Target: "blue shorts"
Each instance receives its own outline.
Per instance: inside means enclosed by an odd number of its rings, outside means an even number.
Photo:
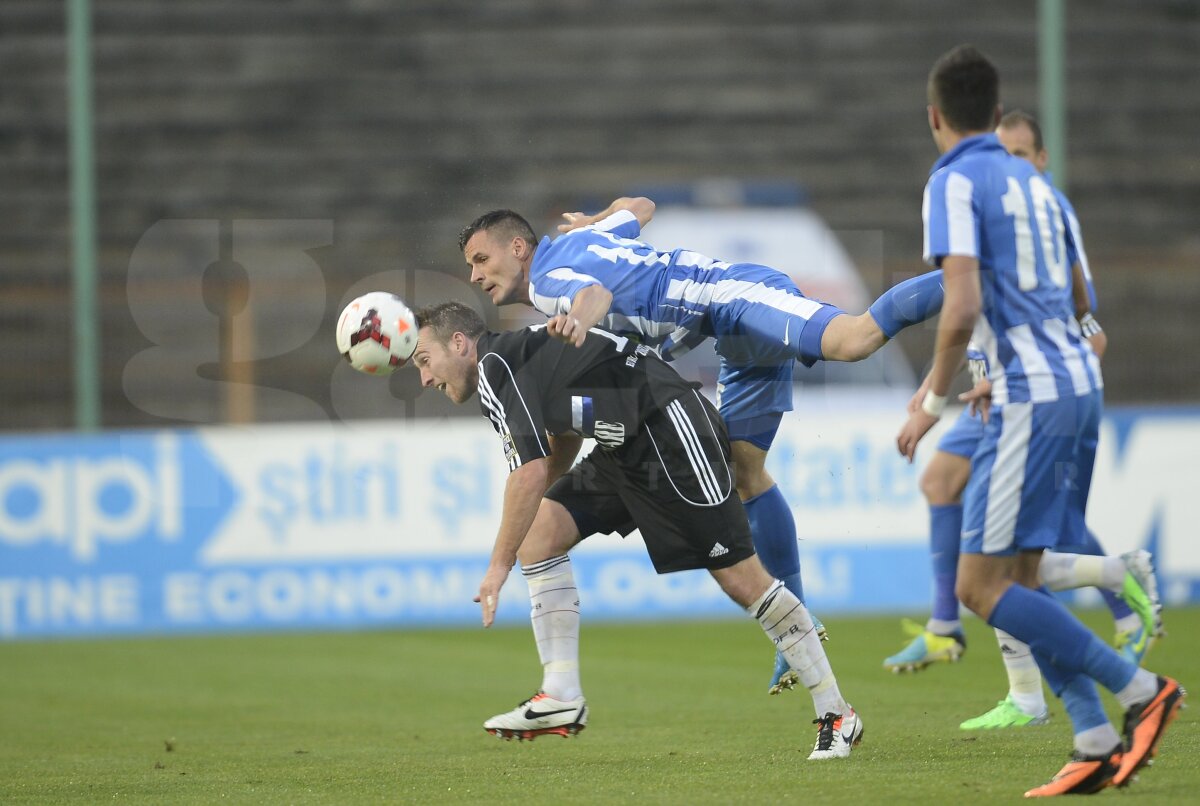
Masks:
[[[969,459],[973,456],[983,436],[984,430],[984,424],[979,414],[972,416],[968,406],[962,412],[951,428],[942,435],[937,444],[938,451],[955,455]]]
[[[971,476],[965,491],[961,552],[994,555],[1009,555],[1022,550],[1050,549],[1069,539],[1072,531],[1082,528],[1094,462],[1102,404],[1101,393],[1043,403],[1010,403],[992,410],[979,446],[972,458]]]
[[[729,441],[746,441],[765,451],[768,451],[776,435],[782,420],[783,412],[773,412],[745,419],[735,420],[726,422],[729,437]]]
[[[717,292],[708,308],[708,325],[716,339],[716,349],[721,361],[718,383],[718,402],[721,415],[730,425],[792,410],[793,364],[797,359],[809,367],[822,358],[821,339],[830,320],[844,312],[838,307],[805,297],[788,276],[774,269],[754,264],[736,264],[726,269],[723,283],[731,283]]]

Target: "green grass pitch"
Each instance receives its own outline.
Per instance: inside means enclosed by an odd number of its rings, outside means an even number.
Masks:
[[[0,645],[0,803],[624,803],[648,804],[747,803],[1012,803],[1056,772],[1070,752],[1070,726],[1056,701],[1049,726],[1002,733],[963,733],[957,723],[990,707],[1006,690],[994,637],[977,619],[968,621],[969,651],[961,662],[902,677],[882,670],[882,659],[903,644],[897,617],[827,618],[833,641],[826,645],[843,691],[865,719],[865,741],[847,761],[806,762],[815,736],[810,698],[800,690],[769,698],[765,692],[772,652],[752,620],[638,625],[583,624],[583,681],[592,711],[589,727],[578,738],[543,737],[532,743],[501,742],[481,730],[482,719],[514,706],[537,688],[541,672],[526,628],[47,642]],[[1106,802],[1200,803],[1200,709],[1184,709],[1164,741],[1158,761],[1130,789],[1099,794]],[[1169,636],[1150,653],[1147,665],[1200,689],[1200,609],[1168,611]],[[1083,618],[1108,636],[1111,623],[1103,613],[1088,611]]]

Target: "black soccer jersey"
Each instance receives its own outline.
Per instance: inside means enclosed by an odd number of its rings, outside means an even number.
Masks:
[[[485,333],[477,343],[481,410],[501,436],[511,471],[527,461],[551,455],[546,436],[572,433],[595,439],[601,447],[615,451],[636,435],[647,418],[698,385],[686,381],[649,348],[598,329],[589,330],[582,347],[576,348],[550,336],[544,324],[506,333]]]

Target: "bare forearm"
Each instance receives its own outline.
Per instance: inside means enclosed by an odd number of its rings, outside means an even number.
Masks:
[[[955,376],[964,365],[966,350],[972,334],[977,314],[972,315],[968,312],[954,312],[943,309],[936,338],[934,360],[929,376],[929,390],[940,396],[946,395]]]
[[[618,211],[626,210],[632,213],[637,219],[640,227],[645,227],[652,219],[656,206],[653,201],[645,197],[622,197],[613,201],[606,210],[593,217],[597,222]]]
[[[567,232],[602,221],[617,212],[624,210],[632,213],[638,222],[639,228],[643,228],[652,220],[656,206],[653,201],[644,197],[623,197],[615,200],[601,212],[590,215],[579,212],[572,212],[562,213],[566,223],[558,225],[558,232]]]
[[[1072,267],[1072,293],[1076,319],[1080,319],[1091,312],[1091,302],[1088,292],[1086,280],[1083,273],[1082,265],[1077,261]]]
[[[626,205],[623,209],[627,209],[634,214],[639,223],[639,227],[643,228],[652,220],[656,207],[655,203],[648,198],[642,197],[625,199]]]
[[[929,390],[932,394],[943,397],[947,394],[954,377],[963,366],[966,349],[981,311],[981,295],[978,272],[979,266],[977,259],[960,256],[947,256],[942,263],[945,295],[937,332],[933,365],[929,377]]]
[[[591,328],[600,322],[608,313],[613,298],[612,293],[602,286],[598,285],[591,285],[582,289],[575,295],[568,315],[578,320],[585,329]]]
[[[598,324],[608,312],[612,301],[612,294],[602,286],[592,285],[583,288],[576,294],[567,313],[554,316],[547,322],[547,332],[553,337],[578,347],[582,346],[590,329]]]
[[[523,465],[511,473],[507,480],[504,494],[502,518],[491,556],[491,565],[510,568],[516,563],[517,553],[531,527],[547,485],[549,459],[540,459]]]

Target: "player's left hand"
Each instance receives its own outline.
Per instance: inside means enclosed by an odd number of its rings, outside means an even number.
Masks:
[[[957,396],[960,401],[969,405],[971,415],[979,413],[984,423],[988,423],[992,397],[992,385],[989,379],[985,378],[979,381],[972,389]]]
[[[510,569],[502,566],[490,566],[480,585],[479,592],[472,600],[482,606],[482,623],[485,628],[489,627],[494,623],[500,590],[507,578]]]
[[[913,462],[916,448],[919,442],[937,422],[939,418],[930,415],[918,407],[917,411],[911,413],[908,420],[902,428],[897,438],[897,446],[901,455],[907,458],[909,462]]]
[[[566,212],[561,215],[565,219],[565,223],[557,225],[557,231],[564,233],[569,232],[592,223],[592,217],[580,212]]]
[[[922,403],[930,387],[930,376],[927,375],[919,387],[910,400],[907,406],[907,411],[910,415],[913,413],[921,410]]]
[[[559,314],[548,320],[547,329],[550,335],[576,347],[582,347],[590,325],[569,314]]]

